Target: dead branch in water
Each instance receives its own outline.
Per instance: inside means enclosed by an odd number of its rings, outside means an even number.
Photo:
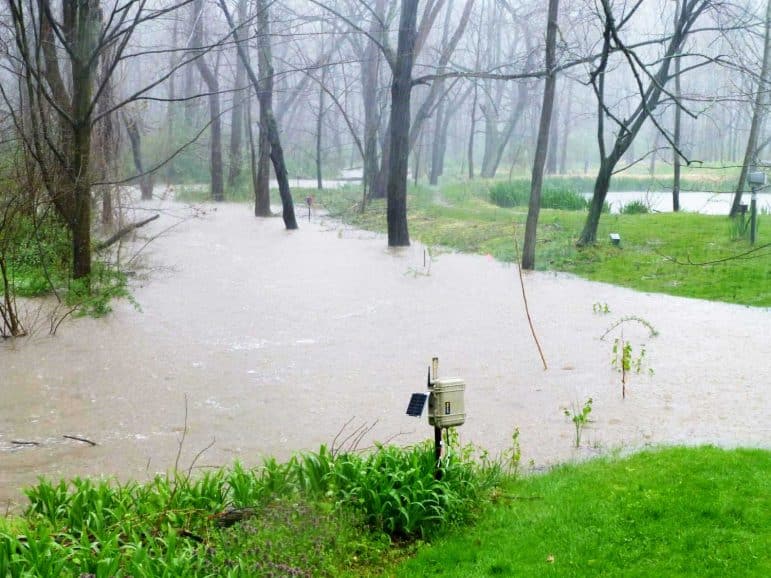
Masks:
[[[106,240],[97,244],[95,249],[100,250],[108,248],[129,233],[139,228],[144,226],[160,217],[160,213],[143,220],[132,223],[123,227]]]
[[[71,435],[66,435],[66,434],[62,436],[64,438],[81,442],[91,445],[93,447],[98,445],[97,443],[93,441],[83,437]]]
[[[38,442],[33,441],[17,440],[10,440],[11,443],[17,445],[41,446],[39,445],[42,445]]]

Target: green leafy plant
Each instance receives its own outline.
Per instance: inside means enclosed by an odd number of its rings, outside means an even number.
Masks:
[[[563,411],[564,415],[571,419],[575,429],[575,447],[578,448],[581,444],[581,440],[584,428],[592,421],[588,418],[592,410],[593,398],[589,397],[580,410],[577,403],[572,403],[570,409],[564,409]]]
[[[625,316],[613,323],[601,336],[601,341],[615,329],[620,328],[620,336],[614,339],[611,355],[611,367],[621,373],[622,399],[625,399],[628,376],[632,373],[641,373],[646,361],[646,351],[644,343],[636,351],[630,341],[624,338],[624,327],[626,323],[633,323],[641,326],[646,329],[650,338],[657,336],[658,332],[650,322],[638,316]],[[651,376],[654,372],[652,368],[648,367],[648,372]]]
[[[609,307],[606,302],[595,302],[593,305],[593,312],[596,314],[608,314],[611,312]]]

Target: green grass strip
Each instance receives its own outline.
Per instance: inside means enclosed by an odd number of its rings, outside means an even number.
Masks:
[[[600,459],[577,465],[564,465],[549,472],[506,483],[475,527],[451,534],[434,542],[388,575],[404,577],[571,576],[744,576],[771,577],[771,451],[741,449],[729,451],[709,447],[697,448],[674,448],[640,453],[624,459]]]

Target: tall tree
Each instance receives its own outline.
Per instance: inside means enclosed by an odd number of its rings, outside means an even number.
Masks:
[[[412,72],[417,36],[417,16],[418,0],[402,0],[397,49],[392,68],[393,72],[391,91],[390,136],[390,148],[387,193],[387,209],[388,246],[406,246],[410,244],[407,221],[406,191],[408,167],[410,124],[410,105],[412,86]]]
[[[767,112],[767,104],[771,90],[771,0],[767,0],[765,20],[765,27],[763,59],[755,93],[751,126],[743,161],[730,212],[732,217],[738,214],[749,168],[757,162],[757,153],[763,148],[758,146],[759,135]],[[763,146],[769,142],[766,141]]]
[[[542,184],[547,153],[549,146],[550,125],[555,96],[557,77],[555,69],[556,63],[556,43],[558,23],[559,0],[549,0],[547,20],[547,26],[545,54],[545,66],[547,73],[545,82],[537,142],[534,158],[531,182],[531,187],[522,258],[522,269],[535,269],[535,250],[537,225],[539,216]]]
[[[229,189],[233,189],[236,185],[242,169],[243,145],[243,124],[245,115],[246,105],[250,90],[235,93],[231,114],[231,128],[229,148],[229,164],[227,184]],[[238,0],[237,10],[239,27],[234,31],[234,42],[241,42],[240,31],[247,18],[247,0]],[[245,83],[245,70],[236,48],[236,63],[235,88],[240,91]]]
[[[272,52],[270,34],[270,0],[257,0],[257,31],[259,80],[252,66],[245,46],[240,42],[236,43],[238,54],[244,66],[246,73],[256,92],[260,106],[260,160],[267,150],[277,178],[282,206],[282,217],[286,228],[291,230],[298,228],[288,180],[288,176],[278,128],[272,105],[274,73],[272,62]],[[267,171],[261,161],[258,165],[260,191],[256,191],[255,214],[261,216],[258,212],[260,208],[261,198],[264,193],[263,185],[267,177]],[[224,0],[217,0],[232,32],[237,28]]]
[[[222,130],[219,81],[217,71],[207,63],[205,56],[201,55],[196,61],[197,68],[207,87],[208,94],[210,125],[210,164],[211,196],[214,201],[224,201],[224,194],[222,148]],[[193,9],[196,14],[192,38],[193,48],[200,50],[203,46],[204,31],[203,24],[205,18],[203,0],[194,0]]]
[[[600,218],[615,168],[629,148],[642,127],[658,106],[665,91],[665,86],[674,74],[670,70],[672,60],[680,50],[686,37],[698,19],[712,3],[712,0],[684,0],[673,32],[664,41],[665,46],[663,56],[655,61],[659,65],[653,72],[621,38],[620,31],[629,23],[636,11],[634,7],[618,20],[613,11],[614,6],[610,0],[600,0],[603,25],[603,43],[598,66],[591,72],[590,81],[596,98],[598,111],[597,138],[600,156],[600,165],[595,182],[588,215],[577,243],[580,247],[595,243]],[[630,114],[621,119],[612,112],[606,99],[606,79],[611,52],[618,52],[626,62],[637,86],[639,101]],[[610,149],[606,146],[606,121],[614,124],[615,132]],[[664,136],[671,142],[670,137],[657,126]],[[675,102],[674,106],[682,106],[681,102]],[[643,78],[649,78],[646,87]]]
[[[681,165],[681,156],[680,152],[681,140],[681,133],[682,111],[680,107],[676,105],[674,107],[674,116],[673,145],[672,149],[673,155],[673,186],[672,195],[673,211],[678,212],[680,208]],[[677,103],[681,97],[681,59],[679,50],[675,55],[674,61],[675,71],[675,82],[674,97]],[[680,0],[675,0],[676,4],[674,21],[676,27],[680,12]]]

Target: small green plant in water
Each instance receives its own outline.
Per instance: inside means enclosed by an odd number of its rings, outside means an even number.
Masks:
[[[605,302],[599,303],[601,302],[595,302],[593,305],[593,312],[596,314],[604,314],[602,315],[608,314],[611,312],[607,303]]]
[[[591,422],[589,416],[592,410],[593,399],[589,397],[580,410],[576,403],[571,404],[571,409],[564,409],[564,415],[571,419],[574,425],[575,431],[575,447],[578,448],[581,444],[581,439],[583,431],[587,424]]]

